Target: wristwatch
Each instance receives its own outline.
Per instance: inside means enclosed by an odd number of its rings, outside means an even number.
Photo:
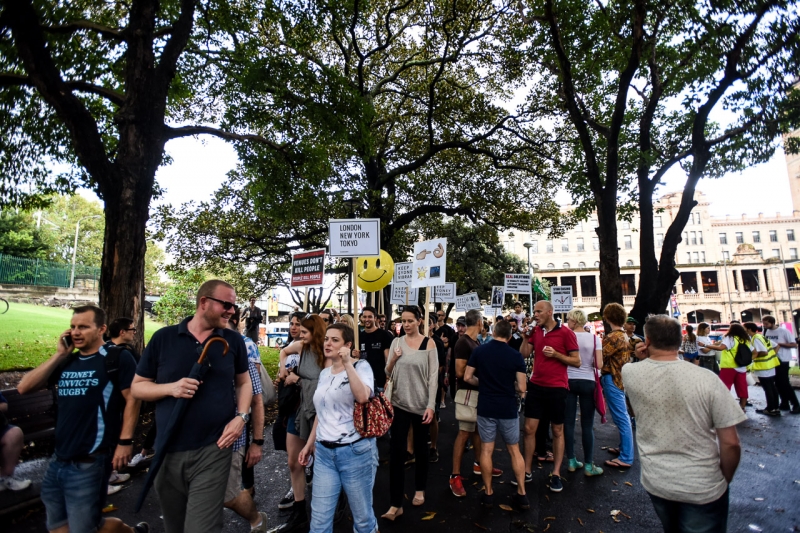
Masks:
[[[245,413],[238,413],[237,411],[236,416],[242,418],[242,420],[246,423],[248,422],[250,418],[249,414]]]
[[[263,446],[265,441],[264,439],[252,439],[252,443],[259,446]]]

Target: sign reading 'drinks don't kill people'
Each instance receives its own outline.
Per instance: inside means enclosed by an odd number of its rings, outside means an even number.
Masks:
[[[291,278],[290,287],[302,287],[319,286],[323,285],[325,253],[325,249],[319,249],[310,251],[298,253],[292,256]]]
[[[330,257],[375,257],[380,256],[380,219],[330,219],[329,223]]]

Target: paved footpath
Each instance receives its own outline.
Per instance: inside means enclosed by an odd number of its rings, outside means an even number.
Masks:
[[[420,509],[406,504],[404,515],[394,523],[379,519],[380,530],[385,533],[414,531],[418,533],[465,533],[504,532],[535,533],[622,532],[653,533],[663,531],[639,479],[638,456],[634,467],[627,472],[609,468],[603,476],[588,479],[581,473],[569,473],[563,468],[564,491],[558,494],[550,492],[545,485],[550,463],[535,469],[533,483],[527,486],[532,508],[528,512],[504,511],[498,506],[516,490],[509,482],[512,477],[508,456],[503,443],[499,442],[495,457],[496,466],[506,471],[495,487],[495,507],[491,510],[483,509],[478,502],[480,479],[471,475],[466,483],[467,497],[459,499],[450,494],[448,479],[451,470],[452,444],[457,428],[450,402],[442,413],[439,462],[430,465],[427,501]],[[731,488],[730,532],[800,532],[800,415],[787,415],[778,419],[758,415],[748,407],[749,420],[738,426],[743,445],[742,461]],[[273,452],[269,439],[265,447],[265,460],[256,467],[256,503],[268,514],[270,527],[280,525],[288,514],[277,511],[277,502],[289,488],[285,452]],[[130,512],[145,478],[140,474],[133,477],[124,490],[108,498],[119,509],[111,514],[131,524],[143,520],[150,522],[153,532],[163,531],[156,494],[152,492],[140,514]],[[388,439],[379,439],[380,462],[375,488],[374,508],[377,516],[388,510]],[[7,533],[44,532],[44,511],[39,507],[11,518],[4,516],[2,530]],[[600,464],[611,456],[601,447],[618,446],[617,430],[610,421],[603,425],[595,419],[595,463]],[[224,531],[246,533],[249,529],[242,519],[226,509]],[[750,393],[755,407],[764,407],[764,397],[760,387],[750,387]],[[346,520],[335,527],[336,533],[352,532],[352,522]],[[407,472],[407,494],[413,495],[413,471],[409,468]],[[470,450],[465,457],[463,467],[465,473],[473,456]],[[616,523],[611,516],[611,510],[619,510],[629,517],[620,514]],[[576,439],[579,443],[580,426],[578,422]]]

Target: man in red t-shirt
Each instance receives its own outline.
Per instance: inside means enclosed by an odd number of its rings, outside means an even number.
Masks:
[[[525,476],[526,483],[532,481],[532,465],[536,442],[536,433],[540,419],[550,419],[553,437],[554,468],[548,484],[551,491],[559,492],[564,488],[559,474],[564,452],[564,436],[563,429],[568,388],[567,366],[580,367],[581,361],[575,333],[555,320],[553,316],[553,308],[549,301],[539,301],[534,308],[534,314],[537,324],[521,347],[522,354],[526,357],[533,351],[534,359],[532,374],[525,397],[525,436],[524,440]]]

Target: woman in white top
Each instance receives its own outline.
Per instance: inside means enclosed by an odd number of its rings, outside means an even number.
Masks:
[[[417,306],[405,306],[401,316],[405,335],[395,339],[390,348],[386,374],[392,378],[392,401],[394,412],[391,430],[389,483],[390,489],[390,509],[380,517],[393,520],[403,514],[402,506],[404,497],[405,464],[409,429],[413,426],[413,436],[415,456],[415,494],[412,500],[414,506],[424,505],[429,459],[428,437],[430,424],[433,420],[438,379],[438,355],[434,341],[420,333],[421,313]]]
[[[566,415],[564,427],[566,456],[568,460],[568,470],[572,472],[583,467],[586,476],[596,476],[603,474],[603,469],[593,464],[593,453],[594,441],[593,426],[595,415],[594,391],[596,386],[595,375],[595,369],[602,368],[602,347],[600,339],[590,332],[585,331],[584,327],[587,321],[585,314],[580,310],[574,309],[567,314],[567,325],[576,334],[581,358],[581,364],[580,368],[567,367],[569,387],[566,403]],[[574,449],[575,427],[577,407],[580,400],[582,439],[584,458],[584,463],[577,461]]]
[[[699,366],[712,371],[717,374],[719,374],[719,368],[717,364],[716,357],[717,352],[709,347],[714,343],[709,337],[710,327],[708,323],[702,322],[697,327],[696,343],[698,348],[698,355]]]
[[[353,528],[355,533],[374,533],[377,529],[377,521],[372,510],[372,494],[378,463],[378,454],[375,438],[364,438],[355,429],[353,417],[354,403],[365,404],[371,396],[374,377],[370,365],[365,361],[358,361],[351,358],[354,335],[352,328],[341,323],[328,326],[324,343],[324,357],[333,364],[323,369],[320,375],[313,399],[317,415],[308,442],[299,454],[299,463],[305,466],[309,465],[311,454],[315,455],[312,511],[310,525],[310,533],[331,532],[340,491],[344,489],[353,517]]]

